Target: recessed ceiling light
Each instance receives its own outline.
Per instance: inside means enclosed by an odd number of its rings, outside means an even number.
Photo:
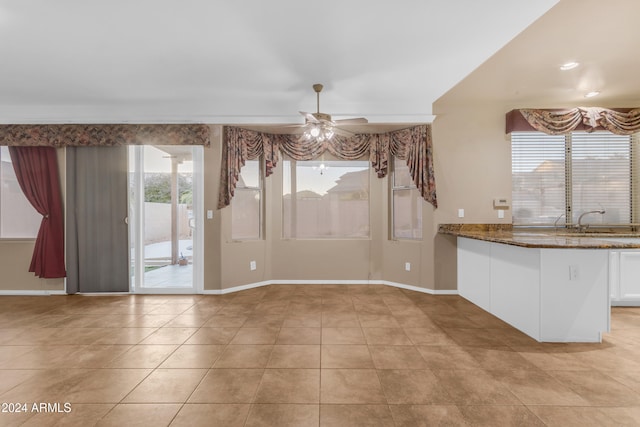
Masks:
[[[565,71],[573,69],[579,66],[579,63],[577,62],[568,62],[564,64],[559,68],[563,71]]]
[[[586,97],[584,98],[589,98],[594,97],[600,94],[600,91],[592,91],[584,95]]]

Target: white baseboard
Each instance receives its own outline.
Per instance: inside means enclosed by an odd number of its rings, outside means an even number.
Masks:
[[[381,285],[382,284],[390,286],[409,290],[419,292],[435,295],[458,295],[458,290],[437,290],[419,287],[411,285],[408,285],[400,283],[387,281],[382,281]]]
[[[269,280],[218,290],[203,290],[201,294],[210,295],[222,295],[265,286],[272,285],[287,285],[291,284],[310,285],[383,285],[424,293],[435,295],[458,295],[458,290],[436,290],[409,285],[395,282],[380,280]],[[66,295],[66,291],[60,290],[45,291],[43,290],[0,290],[0,296],[31,296]],[[76,295],[89,296],[104,296],[127,295],[133,295],[135,293],[121,292],[115,293],[79,293]],[[141,294],[148,294],[153,295],[155,294],[150,290]],[[181,293],[178,289],[175,293],[179,294]]]
[[[66,295],[66,292],[63,290],[0,290],[0,296],[41,296],[62,295]]]
[[[435,295],[458,295],[458,290],[436,290],[382,280],[270,280],[233,287],[220,290],[204,290],[203,294],[221,295],[269,285],[287,285],[291,284],[312,285],[384,285]]]
[[[611,302],[611,306],[614,307],[636,307],[640,306],[640,301],[616,301],[612,300]]]
[[[221,295],[236,292],[269,285],[274,284],[272,281],[264,281],[260,282],[224,289],[220,290],[203,290],[202,294]]]

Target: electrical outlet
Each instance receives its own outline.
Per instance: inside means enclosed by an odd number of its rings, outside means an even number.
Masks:
[[[256,261],[250,261],[250,270],[252,271],[256,270],[257,266],[256,268]]]
[[[458,208],[458,216],[459,218],[463,218],[465,215],[464,209],[460,208],[459,210]]]
[[[499,209],[498,212],[498,218],[500,219],[504,219],[505,216],[504,211],[503,209]]]
[[[213,219],[213,210],[207,210],[207,219]]]
[[[406,271],[410,271],[411,269],[411,263],[407,262],[405,264],[405,269]]]

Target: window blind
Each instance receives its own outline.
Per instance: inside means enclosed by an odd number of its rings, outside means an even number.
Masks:
[[[512,134],[512,215],[514,225],[552,225],[565,211],[565,182],[565,139],[562,135],[552,136],[537,132],[518,132]]]
[[[577,224],[581,214],[593,211],[605,211],[605,214],[594,213],[583,217],[582,224],[606,225],[627,224],[634,222],[634,208],[638,202],[634,194],[637,190],[637,151],[638,135],[633,137],[602,132],[587,133],[577,132],[567,135],[549,135],[538,132],[513,132],[512,137],[512,181],[513,225],[542,225],[565,224]],[[565,218],[557,221],[563,213]]]
[[[583,217],[582,224],[628,224],[632,222],[631,184],[632,170],[632,162],[630,136],[618,135],[605,132],[571,134],[570,141],[572,181],[571,190],[572,210],[572,222],[577,225],[579,216],[586,212],[604,210],[605,214],[590,214]]]

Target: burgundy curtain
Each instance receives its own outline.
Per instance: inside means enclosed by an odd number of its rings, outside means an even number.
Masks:
[[[60,278],[66,276],[64,260],[64,243],[62,205],[62,201],[58,171],[56,149],[51,147],[9,147],[12,163],[20,186],[27,199],[43,217],[37,237],[29,271],[42,278]]]

